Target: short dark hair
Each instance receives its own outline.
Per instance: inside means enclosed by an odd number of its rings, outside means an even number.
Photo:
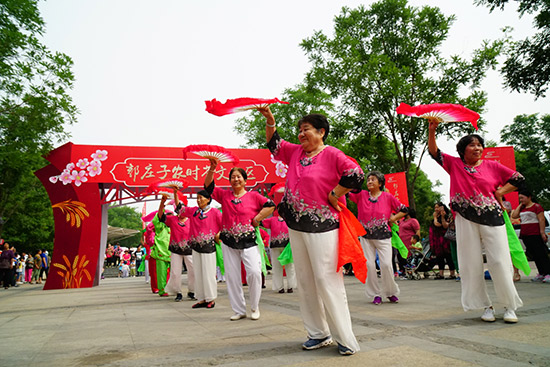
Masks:
[[[324,129],[325,131],[323,138],[323,141],[325,141],[328,135],[330,130],[330,125],[325,115],[319,114],[310,114],[302,117],[298,122],[298,129],[303,123],[308,123],[312,125],[316,130]]]
[[[465,150],[468,145],[475,139],[479,141],[483,148],[485,148],[484,141],[484,139],[479,135],[475,134],[471,134],[461,138],[458,142],[456,146],[456,149],[459,155],[462,160],[464,159]]]
[[[532,198],[532,192],[528,189],[522,188],[524,189],[522,189],[518,191],[518,195],[521,195]]]
[[[197,195],[201,195],[202,196],[208,200],[208,204],[210,204],[212,200],[212,198],[210,194],[205,190],[199,190],[201,191],[197,192]]]
[[[230,179],[234,171],[236,171],[240,172],[245,181],[247,180],[247,175],[246,171],[242,168],[238,167],[233,167],[230,171],[229,175],[229,179]]]
[[[367,180],[370,176],[375,176],[380,184],[380,190],[384,190],[385,182],[385,178],[383,174],[379,171],[370,171],[366,176]]]
[[[407,214],[412,218],[416,218],[416,210],[411,207],[408,207],[408,210]]]
[[[418,243],[420,240],[420,236],[419,236],[416,234],[415,234],[410,238],[414,238]]]

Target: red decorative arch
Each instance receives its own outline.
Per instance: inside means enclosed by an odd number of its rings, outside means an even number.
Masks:
[[[198,156],[184,160],[181,148],[78,145],[68,143],[51,151],[46,158],[51,164],[35,172],[46,189],[52,204],[55,226],[54,248],[50,271],[44,289],[55,289],[91,287],[99,284],[107,237],[107,210],[109,205],[116,204],[121,205],[150,200],[143,196],[145,189],[152,183],[159,180],[171,178],[184,178],[192,183],[185,191],[192,194],[202,189],[204,178],[209,167],[209,161]],[[284,180],[286,169],[282,163],[274,160],[267,149],[230,149],[240,160],[239,166],[248,172],[248,186],[267,194],[271,186]],[[214,178],[217,186],[229,187],[228,174],[233,165],[226,163],[220,163],[217,168]]]

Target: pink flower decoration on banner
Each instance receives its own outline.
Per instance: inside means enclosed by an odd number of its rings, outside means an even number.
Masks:
[[[70,173],[66,170],[64,170],[60,176],[59,177],[59,178],[64,185],[66,185],[72,182],[73,179]]]
[[[88,173],[90,177],[93,177],[97,175],[101,174],[102,171],[101,166],[101,162],[99,161],[93,160],[89,165],[87,168]]]
[[[59,176],[51,176],[49,179],[49,181],[53,183],[53,184],[57,183],[57,182],[59,178]]]
[[[103,161],[107,159],[107,154],[108,154],[107,150],[97,150],[96,152],[91,155],[92,159],[100,161]]]
[[[87,181],[88,179],[86,176],[86,171],[83,170],[79,171],[73,170],[71,177],[74,181],[76,186],[80,186],[82,183]]]
[[[68,170],[66,171],[70,172],[75,169],[75,164],[73,163],[68,163],[65,170]]]
[[[82,158],[84,159],[79,159],[77,163],[76,162],[76,167],[81,168],[79,169],[84,169],[90,164],[87,158]]]
[[[288,173],[288,168],[284,163],[280,162],[276,164],[276,172],[275,170],[276,175],[283,178],[286,177],[287,171]]]

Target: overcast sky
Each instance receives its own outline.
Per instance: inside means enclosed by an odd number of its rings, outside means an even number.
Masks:
[[[237,149],[245,140],[232,131],[236,115],[217,117],[205,112],[204,100],[244,97],[272,98],[281,96],[284,89],[293,87],[302,81],[310,66],[299,44],[319,29],[332,36],[333,20],[343,6],[355,8],[361,4],[368,6],[374,1],[334,1],[190,0],[166,1],[114,0],[52,0],[40,3],[41,14],[47,24],[43,42],[52,50],[64,52],[73,59],[76,82],[72,95],[79,110],[78,123],[68,128],[74,144],[156,146],[185,146],[191,144],[214,144]],[[409,1],[414,6],[437,6],[447,15],[455,14],[457,18],[442,51],[446,55],[457,54],[468,59],[484,39],[494,39],[502,35],[501,28],[508,25],[514,26],[513,38],[520,39],[533,33],[530,17],[519,18],[512,4],[504,11],[489,12],[487,8],[473,6],[473,0]],[[491,71],[483,85],[490,99],[483,117],[488,123],[484,137],[499,141],[499,131],[518,114],[550,113],[550,98],[536,100],[529,94],[511,93],[503,89],[501,76]],[[421,166],[432,180],[440,180],[444,185],[438,189],[448,197],[448,176],[427,157]],[[454,154],[454,141],[448,143],[439,140],[441,148]]]

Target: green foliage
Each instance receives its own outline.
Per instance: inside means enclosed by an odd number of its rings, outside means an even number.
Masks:
[[[122,206],[120,207],[110,207],[108,210],[108,225],[115,227],[118,227],[130,229],[141,230],[142,226],[141,213],[136,209],[132,207],[126,206]]]
[[[547,0],[514,0],[519,4],[518,11],[521,16],[525,14],[534,14],[534,26],[538,31],[531,36],[523,40],[513,42],[507,52],[507,58],[502,69],[502,72],[505,78],[505,85],[509,88],[515,91],[525,91],[534,94],[536,98],[544,97],[550,84],[550,2]],[[475,4],[489,6],[491,13],[495,8],[503,9],[509,0],[476,0]]]
[[[108,210],[108,225],[110,226],[130,229],[141,230],[142,226],[141,213],[135,208],[127,206],[122,206],[120,207],[110,207]],[[141,233],[135,235],[121,240],[114,240],[114,242],[119,244],[124,247],[136,247],[140,243]]]
[[[420,173],[419,167],[427,147],[427,124],[421,119],[396,115],[395,109],[401,101],[412,105],[435,103],[458,103],[481,113],[487,98],[479,86],[487,70],[496,66],[496,59],[502,48],[503,42],[484,43],[474,53],[470,61],[454,55],[447,60],[440,55],[440,48],[447,35],[455,17],[442,14],[438,8],[425,6],[419,9],[407,5],[407,0],[385,0],[374,3],[368,10],[362,6],[355,9],[343,8],[340,15],[335,18],[334,34],[332,38],[319,31],[301,43],[313,66],[306,77],[305,88],[314,88],[325,92],[338,102],[337,113],[339,123],[343,124],[342,137],[360,162],[370,161],[375,165],[381,164],[384,172],[406,171],[411,206],[415,207],[414,188]],[[441,130],[449,136],[472,131],[472,127],[465,124],[441,124]],[[386,146],[388,141],[393,153],[372,149],[373,140]]]
[[[74,78],[71,69],[72,61],[68,56],[61,53],[53,53],[40,43],[38,37],[43,33],[44,23],[38,12],[36,0],[3,0],[0,4],[0,219],[0,235],[10,240],[3,232],[7,226],[6,232],[12,238],[20,238],[20,245],[28,245],[50,241],[52,229],[51,222],[38,234],[34,231],[27,231],[22,222],[38,229],[42,228],[43,216],[51,216],[50,204],[44,191],[37,179],[33,176],[33,172],[48,163],[41,157],[48,153],[56,143],[68,137],[64,129],[66,124],[73,124],[77,111],[67,91],[72,88]],[[31,200],[41,200],[35,205],[43,210],[33,212],[26,207]]]
[[[515,117],[513,123],[504,127],[501,132],[501,138],[503,142],[514,146],[517,170],[525,176],[527,186],[532,192],[535,198],[546,209],[550,208],[550,115],[544,115],[540,119],[536,113],[531,115],[519,115]]]

